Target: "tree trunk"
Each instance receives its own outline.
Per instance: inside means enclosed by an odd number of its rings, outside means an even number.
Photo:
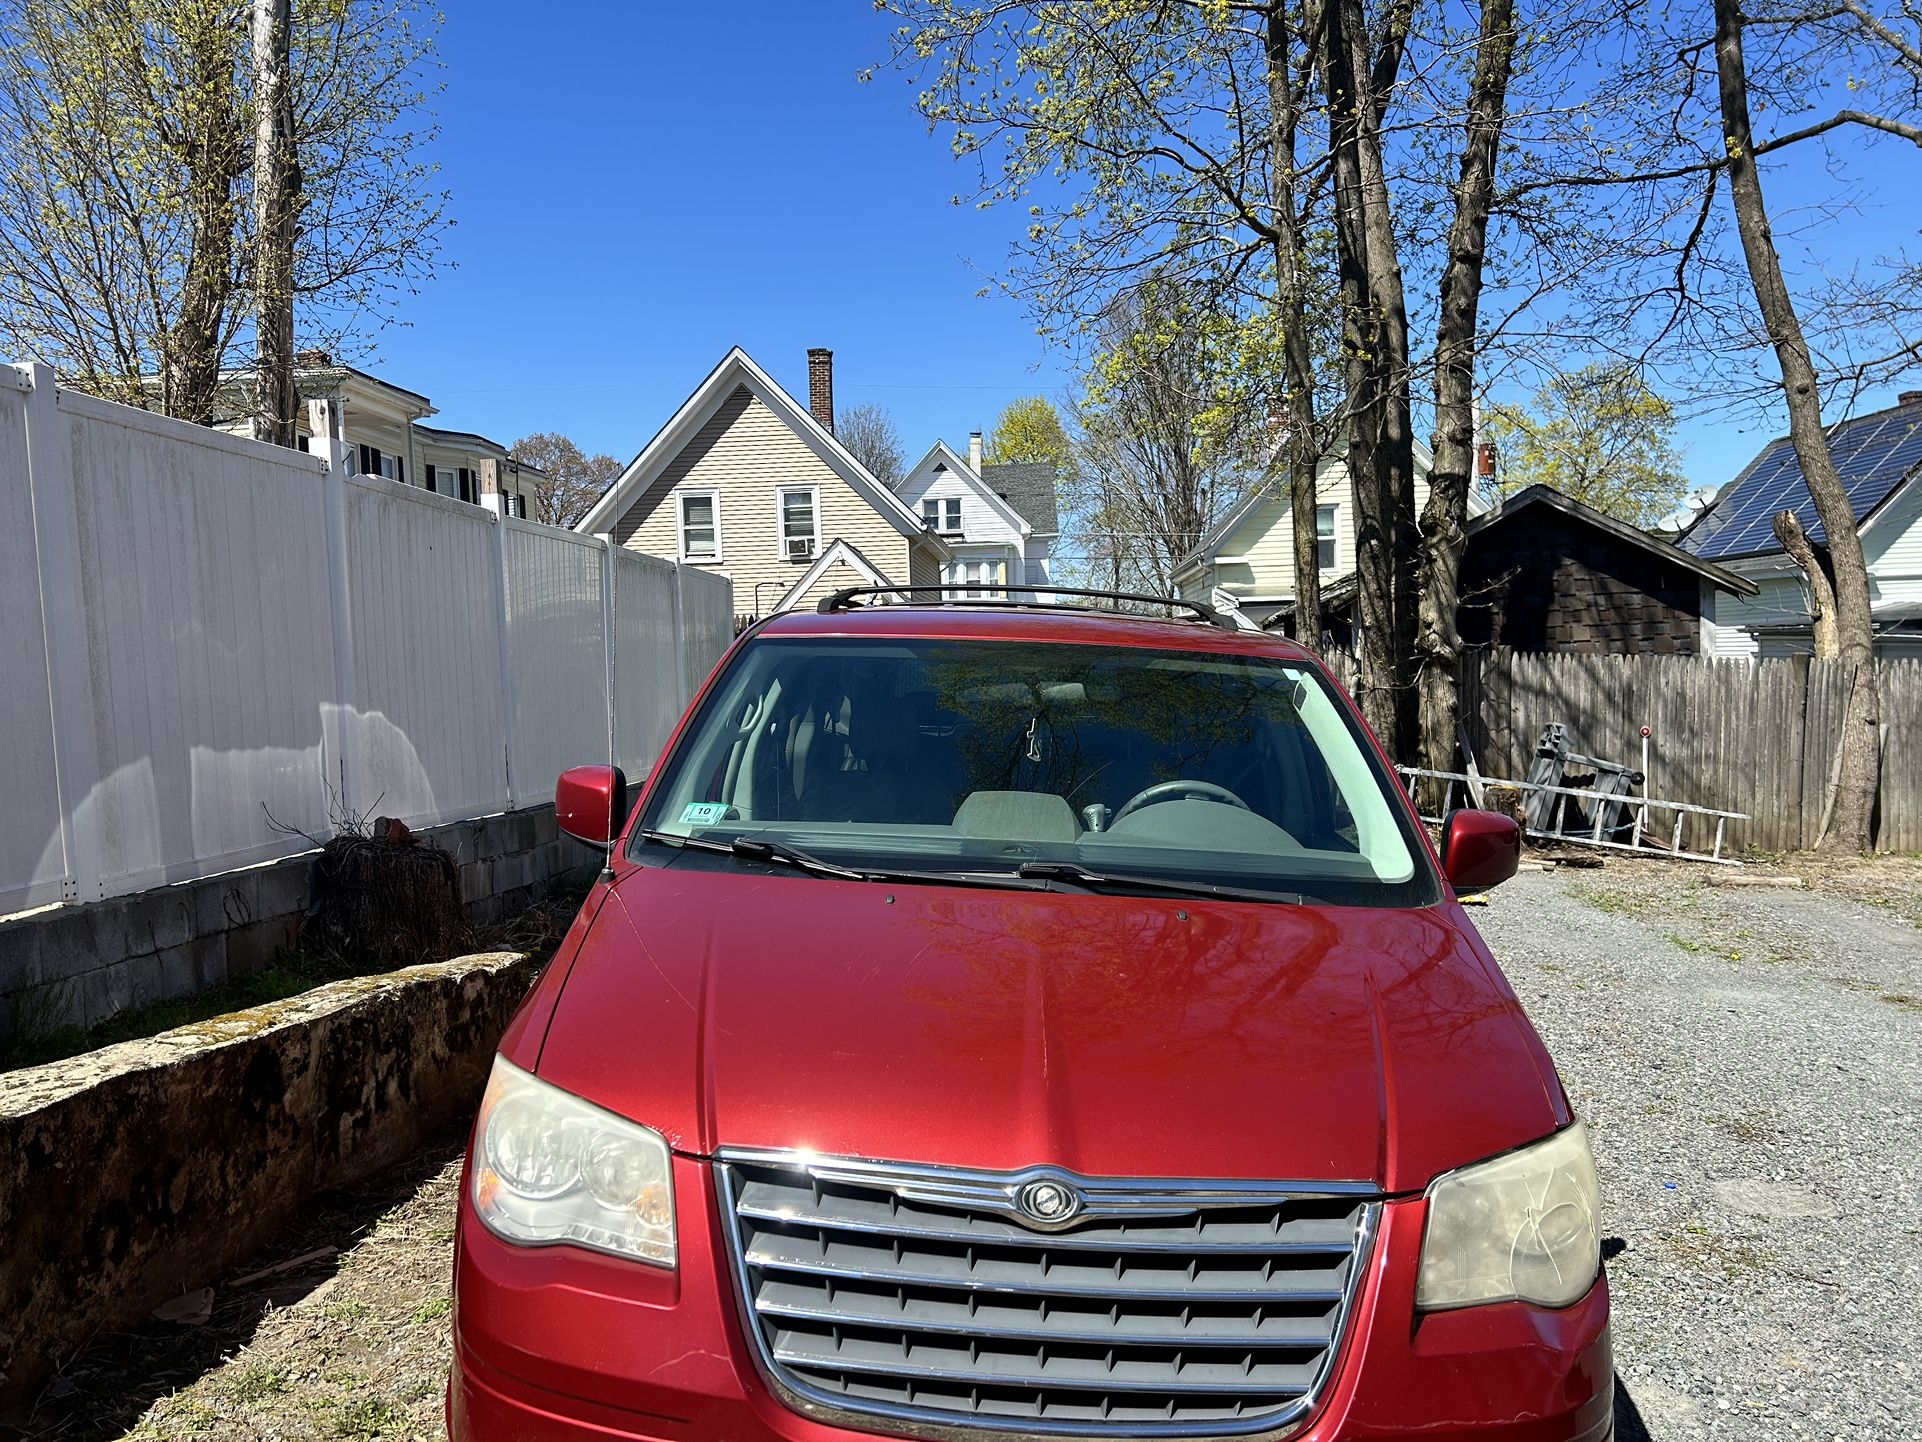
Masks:
[[[1422,550],[1418,638],[1419,764],[1431,770],[1453,770],[1459,723],[1460,653],[1458,582],[1474,456],[1474,395],[1479,303],[1483,282],[1487,229],[1514,50],[1514,0],[1484,0],[1474,77],[1470,89],[1461,172],[1441,283],[1435,387],[1436,420],[1429,494],[1421,520]]]
[[[1316,479],[1320,453],[1314,379],[1306,315],[1306,267],[1297,182],[1297,138],[1302,99],[1295,82],[1294,57],[1301,35],[1295,30],[1288,0],[1278,0],[1268,15],[1265,59],[1272,120],[1271,165],[1271,207],[1276,283],[1276,307],[1283,329],[1286,447],[1293,533],[1295,636],[1302,644],[1318,649],[1322,634]]]
[[[1355,698],[1367,723],[1392,756],[1397,750],[1393,601],[1392,494],[1384,485],[1379,456],[1383,428],[1382,339],[1381,309],[1373,291],[1363,193],[1362,135],[1370,115],[1369,100],[1359,84],[1354,57],[1366,45],[1359,0],[1327,0],[1321,31],[1321,63],[1329,107],[1347,423],[1346,465],[1353,495],[1357,585],[1354,612],[1356,649]]]
[[[1775,246],[1753,148],[1739,0],[1714,0],[1720,104],[1729,159],[1728,176],[1733,206],[1758,307],[1780,365],[1793,445],[1809,492],[1826,533],[1834,582],[1834,613],[1838,655],[1853,671],[1839,742],[1839,773],[1829,824],[1817,846],[1831,852],[1861,852],[1870,849],[1880,762],[1880,697],[1873,655],[1868,577],[1855,517],[1827,445],[1816,373]]]
[[[1393,69],[1383,65],[1371,82],[1368,32],[1360,0],[1327,0],[1322,28],[1322,65],[1329,101],[1334,173],[1336,230],[1344,316],[1343,350],[1349,421],[1348,467],[1355,499],[1358,631],[1357,699],[1386,751],[1400,758],[1411,725],[1416,576],[1420,540],[1413,502],[1413,451],[1407,318],[1381,145],[1382,98],[1371,87],[1393,83]],[[1398,0],[1394,16],[1400,16],[1407,0]]]
[[[1814,655],[1819,659],[1832,659],[1839,655],[1839,640],[1836,627],[1834,589],[1828,575],[1793,510],[1784,509],[1773,518],[1772,529],[1785,550],[1806,574],[1810,590],[1810,610]]]
[[[256,224],[255,287],[256,369],[256,436],[275,444],[292,448],[297,444],[293,309],[295,233],[301,184],[294,132],[294,111],[291,78],[291,0],[254,0],[252,38],[256,114],[254,193]]]
[[[228,308],[234,297],[234,256],[238,209],[234,186],[244,167],[243,126],[234,106],[228,32],[218,25],[196,29],[190,45],[184,82],[190,95],[185,128],[177,143],[186,170],[190,221],[179,316],[162,347],[167,358],[163,392],[166,413],[198,424],[211,425],[216,418]]]

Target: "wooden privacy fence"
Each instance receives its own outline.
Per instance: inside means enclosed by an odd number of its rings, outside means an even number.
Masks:
[[[1463,719],[1483,773],[1525,778],[1544,724],[1567,725],[1571,751],[1641,767],[1641,726],[1651,727],[1648,793],[1670,801],[1745,813],[1753,820],[1730,824],[1728,841],[1733,847],[1788,851],[1816,844],[1836,764],[1836,733],[1853,671],[1841,662],[1800,657],[1755,661],[1676,656],[1517,652],[1497,649],[1468,652],[1463,664]],[[1877,846],[1886,851],[1922,851],[1922,660],[1878,662],[1883,729],[1882,768]]]
[[[349,476],[317,457],[241,439],[58,388],[45,366],[0,366],[0,669],[0,912],[129,893],[301,852],[351,814],[383,813],[425,825],[543,805],[564,765],[613,758],[637,773],[651,765],[688,698],[733,638],[733,589],[726,579],[375,477]]]

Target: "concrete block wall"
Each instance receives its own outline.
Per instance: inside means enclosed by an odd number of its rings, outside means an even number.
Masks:
[[[10,1074],[0,1092],[0,1327],[0,1410],[22,1403],[91,1336],[136,1322],[160,1302],[213,1280],[271,1238],[317,1190],[350,1185],[408,1156],[437,1129],[472,1116],[500,1036],[536,974],[531,958],[493,952],[333,983],[292,999]]]
[[[129,1009],[203,991],[229,978],[263,970],[281,949],[293,947],[313,896],[314,852],[284,860],[81,906],[51,908],[0,922],[0,1036],[43,1031],[65,1024],[91,1026]],[[462,901],[473,923],[484,926],[511,916],[567,885],[586,883],[601,863],[596,851],[559,834],[551,805],[443,825],[418,834],[456,859]]]

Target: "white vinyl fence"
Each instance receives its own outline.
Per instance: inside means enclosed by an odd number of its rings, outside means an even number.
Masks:
[[[614,757],[637,779],[653,762],[684,705],[733,637],[731,584],[695,570],[378,478],[344,475],[323,461],[56,388],[50,370],[0,365],[0,372],[0,716],[0,915],[49,902],[94,900],[304,851],[348,816],[392,815],[419,826],[546,803],[564,766]]]

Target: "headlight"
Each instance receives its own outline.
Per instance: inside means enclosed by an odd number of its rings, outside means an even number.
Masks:
[[[676,1265],[676,1243],[669,1148],[658,1133],[598,1108],[496,1057],[481,1109],[471,1174],[473,1206],[481,1221],[500,1238],[521,1245],[569,1243],[669,1267]]]
[[[1550,1307],[1568,1306],[1584,1295],[1593,1283],[1600,1265],[1599,1188],[1585,1127],[1578,1122],[1541,1143],[1443,1175],[1428,1188],[1428,1211],[1416,1301],[1419,1309],[1434,1310],[1515,1299]]]

